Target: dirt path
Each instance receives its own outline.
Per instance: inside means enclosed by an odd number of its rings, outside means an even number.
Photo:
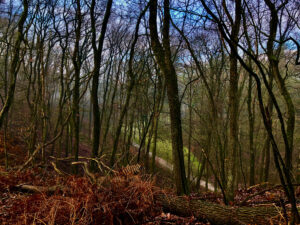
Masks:
[[[157,156],[155,158],[156,164],[161,166],[161,167],[170,171],[174,170],[173,169],[173,165],[168,162],[162,158],[161,158]],[[208,190],[210,191],[214,191],[214,185],[210,183],[208,183]],[[205,188],[206,186],[206,182],[204,180],[200,180],[200,186]],[[134,143],[131,145],[137,149],[139,149],[139,144],[135,143]],[[191,177],[190,176],[190,180],[194,183],[197,182]],[[152,152],[149,152],[149,156],[152,157]]]

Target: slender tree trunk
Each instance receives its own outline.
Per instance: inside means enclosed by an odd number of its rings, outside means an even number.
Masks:
[[[106,9],[102,24],[100,36],[98,42],[98,46],[96,39],[96,31],[95,8],[96,0],[92,0],[90,9],[92,36],[92,46],[94,53],[94,68],[93,72],[91,98],[92,103],[93,107],[93,118],[94,122],[93,129],[93,138],[92,153],[92,157],[98,157],[99,144],[100,140],[100,112],[98,100],[98,94],[99,80],[103,46],[108,23],[111,12],[111,9],[113,1],[112,0],[108,0],[106,5]],[[92,169],[95,169],[95,166],[92,162]]]
[[[173,64],[171,55],[169,34],[170,18],[169,0],[164,0],[164,7],[163,30],[163,44],[162,46],[159,40],[157,30],[157,0],[150,0],[150,12],[149,23],[151,42],[151,46],[155,56],[157,62],[165,78],[168,98],[171,124],[172,148],[174,171],[175,182],[178,194],[185,194],[189,193],[187,181],[185,171],[183,149],[182,131],[181,122],[181,118],[180,103],[178,93],[178,88],[177,77],[175,69]]]
[[[89,101],[89,126],[88,130],[89,134],[89,140],[91,141],[93,140],[92,135],[93,128],[92,127],[92,116],[93,108],[92,101]]]
[[[106,82],[104,90],[103,98],[103,102],[102,111],[100,115],[99,128],[100,133],[99,136],[99,143],[100,145],[101,137],[101,133],[103,122],[104,119],[107,111],[107,103],[108,99],[107,95],[109,96],[108,90],[109,88],[109,84],[110,78],[112,74],[111,73],[112,65],[109,65],[109,67],[106,78]],[[102,149],[100,149],[100,152],[102,152]]]
[[[206,157],[203,155],[200,165],[200,167],[198,171],[197,179],[196,184],[197,189],[200,189],[200,184],[203,174],[204,170],[206,167]]]
[[[296,182],[299,183],[300,183],[300,150],[298,150],[297,166],[296,177]]]
[[[125,157],[127,163],[129,163],[129,157],[130,147],[132,143],[133,130],[134,120],[135,113],[133,110],[131,113],[129,125],[129,134],[127,138],[125,153],[126,156]]]
[[[276,82],[283,97],[284,98],[287,110],[287,114],[286,131],[287,135],[288,147],[285,152],[285,163],[288,169],[292,172],[293,164],[292,156],[293,152],[294,144],[294,139],[295,119],[295,108],[291,97],[289,92],[288,91],[284,81],[280,74],[278,66],[278,63],[272,60],[271,64],[273,68],[274,77]]]
[[[157,146],[158,129],[159,121],[160,113],[161,113],[164,103],[166,89],[166,85],[164,83],[163,85],[162,78],[160,77],[158,77],[158,96],[157,105],[156,103],[157,109],[156,107],[154,116],[153,120],[153,123],[154,135],[152,149],[152,160],[151,165],[152,173],[155,173],[155,162]]]
[[[249,134],[249,142],[250,160],[250,180],[249,182],[250,186],[254,185],[255,183],[255,151],[253,142],[254,138],[254,115],[252,111],[252,85],[253,83],[251,75],[250,77],[249,75],[248,92],[247,106],[248,112],[248,116]]]
[[[270,166],[271,146],[271,141],[269,136],[266,137],[264,148],[265,146],[264,152],[265,150],[265,161],[263,165],[264,165],[264,182],[267,182],[269,179],[269,170]],[[270,116],[271,119],[272,117],[273,111],[273,103],[270,97],[269,97],[268,101],[267,106]],[[270,86],[272,89],[272,78],[270,78]],[[270,126],[272,126],[272,119],[270,121]]]
[[[189,182],[191,178],[191,145],[192,129],[193,129],[192,122],[192,104],[191,106],[192,102],[192,85],[190,85],[189,90],[189,126],[188,143],[188,175],[187,175]]]
[[[237,166],[238,146],[238,113],[239,105],[238,86],[239,76],[238,71],[237,58],[235,54],[237,51],[237,46],[238,45],[234,44],[231,46],[231,50],[229,58],[230,66],[229,91],[229,152],[228,170],[227,191],[227,197],[229,201],[233,201],[234,197],[235,188],[236,182]],[[235,20],[233,26],[232,24],[231,37],[235,43],[238,41],[238,37],[240,28],[241,16],[240,11],[241,13],[241,0],[236,0],[235,3]]]
[[[294,138],[295,120],[295,108],[291,96],[286,87],[285,82],[280,73],[279,68],[279,59],[280,47],[275,54],[274,47],[279,21],[279,19],[277,14],[278,12],[276,8],[275,3],[272,3],[271,0],[265,0],[266,5],[268,6],[271,13],[271,18],[269,23],[270,35],[267,42],[267,55],[269,60],[270,66],[270,76],[273,76],[275,80],[281,94],[285,102],[287,110],[286,133],[284,138],[285,144],[285,163],[287,168],[291,173],[292,169],[292,164],[293,142]]]
[[[119,64],[119,68],[117,72],[116,80],[114,86],[112,95],[110,104],[110,108],[108,113],[108,117],[106,121],[106,125],[103,137],[101,148],[100,157],[103,153],[104,149],[106,145],[107,136],[109,131],[111,116],[112,118],[113,112],[114,104],[117,91],[118,87],[118,85],[120,74],[120,66]]]
[[[8,118],[5,118],[4,125],[4,148],[5,164],[5,170],[8,170],[8,155],[7,140],[7,132],[8,122]]]
[[[151,121],[151,126],[150,131],[148,135],[148,140],[146,149],[145,160],[145,167],[147,172],[151,171],[150,170],[150,166],[149,157],[150,149],[152,141],[154,130],[154,117]]]
[[[114,139],[113,151],[112,152],[110,162],[110,166],[113,167],[115,163],[115,159],[119,143],[119,140],[123,123],[124,118],[129,106],[129,104],[131,97],[132,91],[135,84],[135,82],[134,78],[131,80],[130,81],[129,86],[127,91],[126,100],[121,112],[121,113],[117,127],[116,132]]]
[[[81,2],[80,0],[76,0],[76,19],[75,40],[75,46],[72,59],[74,67],[74,83],[72,112],[73,120],[75,144],[74,145],[74,160],[78,162],[79,147],[80,115],[79,109],[80,97],[80,76],[81,66],[80,49],[81,29],[82,19],[81,6]],[[78,167],[76,165],[75,167],[75,173],[79,172],[78,171]]]
[[[64,74],[64,67],[66,52],[67,40],[65,47],[62,42],[61,40],[60,44],[61,50],[62,48],[62,53],[60,65],[60,94],[58,106],[58,108],[59,106],[57,119],[54,131],[55,135],[57,132],[60,124],[61,126],[63,122],[63,109],[65,102],[65,93]],[[61,153],[62,148],[61,141],[62,143],[63,134],[61,138],[60,136],[59,144],[58,149],[59,147],[59,156]],[[51,155],[55,155],[54,154],[55,143],[52,148]]]
[[[24,0],[23,3],[23,11],[17,24],[18,28],[16,36],[16,40],[14,44],[14,51],[11,64],[10,67],[9,72],[10,78],[11,76],[8,92],[5,101],[4,105],[0,112],[0,128],[2,127],[4,120],[8,113],[10,108],[13,101],[16,83],[18,71],[19,71],[20,54],[21,48],[21,44],[24,38],[23,28],[28,14],[28,9],[29,5],[28,0]]]
[[[154,112],[152,112],[149,119],[147,123],[144,127],[143,129],[143,133],[140,144],[138,151],[137,163],[138,162],[139,164],[141,154],[141,150],[143,149],[146,142],[146,138],[149,130],[149,128],[152,123],[153,118],[154,114]],[[146,159],[148,157],[147,155]]]

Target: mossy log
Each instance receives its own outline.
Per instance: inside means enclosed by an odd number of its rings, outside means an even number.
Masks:
[[[170,196],[162,194],[155,195],[155,198],[162,206],[164,210],[173,213],[177,215],[186,216],[194,216],[199,219],[205,219],[214,224],[271,224],[272,219],[280,215],[280,208],[276,207],[275,205],[250,207],[237,207],[227,206],[195,199],[190,199],[184,196]]]

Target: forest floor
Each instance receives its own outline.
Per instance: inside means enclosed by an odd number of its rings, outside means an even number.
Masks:
[[[9,139],[7,144],[9,155],[9,162],[10,168],[7,172],[4,167],[3,135],[0,133],[0,224],[120,224],[210,224],[204,217],[200,220],[193,216],[185,217],[173,214],[163,209],[162,205],[154,199],[156,194],[174,194],[170,174],[166,171],[160,170],[154,177],[143,172],[138,173],[124,174],[124,168],[119,168],[107,175],[107,171],[98,174],[92,179],[81,171],[77,176],[71,175],[64,163],[58,163],[56,171],[51,163],[55,161],[49,157],[44,165],[40,164],[22,171],[18,171],[19,166],[23,164],[27,158],[25,144],[17,137]],[[288,209],[289,205],[281,187],[264,184],[236,191],[235,201],[229,203],[233,207],[248,206],[255,207],[261,205],[271,205]],[[190,194],[187,199],[196,199],[214,203],[224,206],[221,193],[205,192]],[[286,215],[282,215],[270,221],[270,224],[282,224]],[[83,156],[88,156],[89,147],[83,144],[79,153]],[[300,190],[297,188],[297,198],[300,199]],[[99,181],[96,186],[94,179]]]

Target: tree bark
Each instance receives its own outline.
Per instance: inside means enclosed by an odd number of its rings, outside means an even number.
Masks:
[[[265,161],[263,165],[265,166],[264,169],[264,182],[267,182],[269,178],[269,174],[270,160],[270,155],[271,141],[268,135],[267,138],[265,142],[265,150],[264,148],[265,154]],[[271,120],[270,121],[270,126],[272,126],[272,121],[273,107],[273,103],[269,96],[268,104],[269,105],[267,105]],[[270,79],[270,86],[272,89],[272,80],[274,79]]]
[[[19,67],[21,44],[24,38],[23,28],[28,14],[28,10],[29,6],[28,0],[24,0],[23,3],[23,11],[18,22],[18,29],[15,44],[14,52],[11,64],[9,71],[9,75],[11,76],[11,79],[7,95],[5,101],[4,105],[0,112],[0,129],[2,126],[5,118],[8,113],[10,108],[13,101],[16,83],[17,77],[18,72],[20,67]]]
[[[263,206],[251,207],[235,207],[225,206],[213,203],[200,200],[193,199],[189,199],[185,196],[168,196],[164,194],[155,194],[155,199],[162,205],[164,210],[171,212],[177,215],[188,216],[194,216],[198,219],[203,220],[207,220],[213,224],[254,224],[270,224],[272,219],[280,214],[280,210],[276,206],[270,205],[270,207]]]
[[[102,25],[101,30],[100,36],[98,42],[98,46],[97,43],[96,37],[97,35],[96,30],[95,7],[97,1],[93,0],[91,4],[90,12],[92,31],[92,46],[94,54],[94,68],[92,73],[93,79],[92,77],[92,82],[91,99],[93,107],[93,118],[94,122],[93,127],[93,138],[92,153],[92,157],[98,157],[99,144],[100,140],[100,112],[98,100],[98,92],[100,72],[102,52],[103,48],[104,40],[109,19],[111,12],[112,0],[107,1],[106,9]],[[96,167],[92,164],[93,169]]]
[[[270,33],[267,44],[267,54],[270,65],[270,76],[273,76],[275,80],[281,94],[285,102],[287,111],[286,130],[286,137],[284,137],[285,145],[285,163],[288,170],[292,171],[292,161],[293,143],[294,139],[295,119],[295,108],[290,94],[286,86],[285,81],[282,77],[279,70],[279,54],[281,49],[281,45],[276,52],[274,45],[277,33],[277,27],[279,23],[279,19],[277,14],[279,9],[276,9],[275,5],[269,0],[265,0],[265,2],[270,9],[271,17],[269,24]]]
[[[159,91],[158,96],[157,103],[156,107],[153,121],[154,133],[152,150],[152,154],[151,167],[152,173],[155,173],[155,162],[157,146],[158,130],[159,120],[160,114],[162,110],[164,103],[166,89],[166,85],[162,83],[162,78],[160,77],[158,77],[158,87]]]
[[[179,194],[186,194],[189,192],[188,187],[186,176],[184,163],[183,146],[182,133],[181,118],[180,103],[178,93],[178,87],[176,71],[172,62],[170,44],[169,33],[170,19],[171,21],[169,6],[169,0],[164,0],[164,10],[163,27],[162,31],[163,35],[163,39],[162,44],[160,43],[157,31],[157,0],[150,0],[150,10],[149,23],[151,43],[151,47],[154,53],[157,62],[161,70],[166,82],[166,87],[169,105],[170,116],[171,124],[172,148],[174,171],[174,175],[177,192]]]
[[[235,189],[237,168],[238,144],[238,131],[239,133],[238,124],[238,114],[239,104],[238,87],[239,75],[237,70],[238,68],[237,58],[235,54],[237,50],[237,44],[232,44],[229,58],[230,66],[229,93],[229,148],[228,173],[228,177],[226,189],[228,200],[232,201],[234,197],[234,193]],[[232,25],[231,37],[234,42],[237,42],[240,28],[241,16],[240,11],[241,13],[241,1],[237,0],[235,4],[235,20]],[[227,11],[226,5],[224,4],[225,11]],[[233,20],[229,14],[227,16]]]
[[[75,36],[76,38],[75,42],[75,46],[72,59],[74,67],[74,85],[73,96],[72,113],[72,117],[74,125],[74,131],[75,141],[74,148],[75,154],[74,152],[75,161],[78,161],[79,144],[80,114],[79,110],[80,96],[80,72],[81,68],[80,49],[81,28],[82,22],[81,4],[80,0],[76,0],[76,18],[77,24],[75,32]],[[76,165],[75,167],[75,173],[79,172],[78,171],[78,167]]]
[[[250,179],[249,183],[251,187],[252,186],[255,184],[255,156],[254,139],[254,114],[252,111],[252,85],[253,81],[251,80],[254,79],[250,76],[249,75],[248,94],[247,105],[248,111],[248,115],[249,133],[249,141],[250,159]]]

